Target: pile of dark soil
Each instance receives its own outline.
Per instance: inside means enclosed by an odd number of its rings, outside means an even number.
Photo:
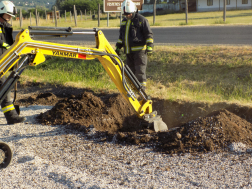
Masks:
[[[158,133],[156,142],[158,143],[157,148],[165,152],[172,153],[176,153],[180,152],[187,153],[198,152],[219,151],[223,151],[228,150],[229,145],[234,142],[241,142],[249,146],[252,146],[252,124],[243,119],[236,115],[226,110],[221,110],[212,113],[205,117],[199,118],[183,125],[167,133]]]
[[[141,125],[142,120],[137,117],[132,109],[126,102],[121,95],[117,94],[107,95],[99,97],[96,96],[90,92],[84,92],[83,94],[75,96],[73,94],[71,97],[61,100],[50,110],[45,113],[38,116],[38,120],[43,124],[52,125],[72,125],[76,129],[80,130],[87,131],[86,128],[93,127],[99,131],[106,131],[109,133],[113,133],[125,130],[130,131],[135,130],[139,130]]]
[[[56,102],[57,104],[58,98],[58,97],[52,93],[50,92],[45,93],[33,94],[27,98],[23,99],[20,99],[18,103],[20,103],[18,104],[22,106],[31,105],[42,105],[40,104],[47,105],[55,105]]]
[[[170,129],[169,132],[163,132],[157,133],[152,130],[147,128],[147,124],[136,116],[133,109],[129,106],[120,94],[106,94],[99,97],[90,92],[84,92],[82,94],[59,100],[52,109],[39,115],[37,120],[42,124],[51,125],[67,125],[68,128],[87,133],[94,127],[97,131],[90,139],[96,138],[96,141],[111,141],[126,145],[141,145],[151,147],[155,150],[165,153],[191,153],[215,151],[224,151],[228,149],[228,145],[234,142],[241,142],[252,147],[252,124],[244,119],[225,109],[213,112],[207,116],[196,119],[175,128]],[[41,103],[41,98],[33,97],[30,99],[38,99]],[[48,93],[44,98],[48,98]],[[44,95],[39,94],[40,97]],[[55,96],[51,95],[53,99]]]

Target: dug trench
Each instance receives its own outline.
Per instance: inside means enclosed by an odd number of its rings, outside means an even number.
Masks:
[[[70,87],[52,86],[36,84],[37,85],[22,86],[19,91],[16,103],[21,106],[40,105],[52,105],[52,109],[37,116],[37,122],[46,125],[61,125],[69,129],[81,132],[87,135],[87,139],[102,142],[114,142],[123,145],[138,145],[153,148],[154,151],[171,154],[178,153],[204,153],[212,151],[220,152],[229,150],[229,144],[240,142],[248,146],[252,146],[252,108],[235,104],[221,103],[210,104],[179,101],[173,101],[156,98],[152,98],[153,102],[153,109],[157,111],[169,128],[169,132],[154,132],[145,121],[139,119],[130,105],[126,103],[121,94],[104,92],[96,93],[89,89],[79,89]],[[90,131],[95,134],[89,135]]]

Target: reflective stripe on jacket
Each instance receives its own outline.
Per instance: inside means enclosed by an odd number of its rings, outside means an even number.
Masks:
[[[154,46],[153,45],[153,34],[147,19],[146,18],[139,14],[135,14],[135,17],[131,20],[127,20],[125,17],[123,20],[120,27],[119,38],[117,42],[116,46],[120,47],[118,48],[124,47],[124,51],[127,55],[128,54],[135,51],[146,50],[146,45]]]
[[[0,22],[0,29],[1,27],[0,36],[0,55],[2,55],[6,49],[5,48],[1,48],[3,44],[4,43],[8,43],[6,44],[12,45],[14,41],[13,38],[12,34],[13,30],[12,26],[8,23],[7,22],[3,23]]]

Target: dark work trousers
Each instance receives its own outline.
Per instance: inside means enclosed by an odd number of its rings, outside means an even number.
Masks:
[[[1,104],[1,108],[3,108],[12,104],[13,102],[11,100],[11,95],[9,91],[4,99]],[[4,75],[1,79],[0,77],[0,87],[5,81],[5,77]]]
[[[146,51],[138,51],[133,53],[127,54],[126,55],[126,63],[139,81],[141,83],[146,82],[146,77],[147,59],[147,55]]]

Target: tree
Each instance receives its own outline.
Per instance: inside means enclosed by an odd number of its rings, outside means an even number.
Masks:
[[[27,10],[29,11],[22,10],[22,16],[25,18],[29,18],[30,17],[30,13],[31,11],[32,15],[35,15],[35,11],[36,9],[34,8],[32,9]],[[41,16],[45,17],[45,9],[37,8],[37,11],[39,14],[41,18]],[[19,13],[18,11],[17,17],[19,17]]]
[[[77,12],[86,10],[89,11],[98,11],[98,4],[100,4],[102,8],[103,4],[103,0],[91,0],[93,1],[87,0],[66,0],[61,2],[58,8],[62,13],[66,10],[68,12],[73,10],[74,4],[76,7]]]
[[[61,3],[65,1],[63,0],[56,0],[54,7],[55,5],[57,9],[60,9]]]

